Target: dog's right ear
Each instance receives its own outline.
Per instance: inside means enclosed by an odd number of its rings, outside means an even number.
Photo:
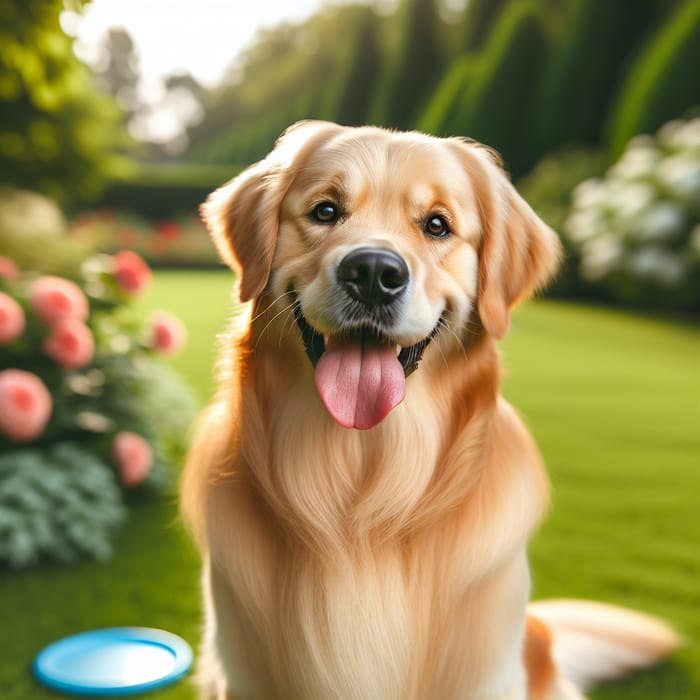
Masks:
[[[329,122],[305,121],[296,124],[286,130],[278,140],[272,152],[263,160],[249,167],[239,175],[212,193],[201,207],[200,211],[220,256],[239,276],[239,299],[244,302],[258,296],[267,286],[278,234],[280,206],[306,153],[310,152],[332,134],[343,128]]]

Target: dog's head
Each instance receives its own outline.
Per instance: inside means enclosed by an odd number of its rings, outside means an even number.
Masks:
[[[239,275],[240,300],[258,299],[264,305],[279,305],[295,315],[300,342],[315,368],[316,385],[329,412],[342,426],[364,428],[375,426],[405,395],[405,377],[416,368],[431,340],[438,334],[443,356],[449,343],[463,344],[475,323],[497,339],[507,334],[511,307],[549,280],[557,265],[560,250],[557,238],[515,191],[492,150],[463,139],[440,139],[417,133],[396,133],[373,127],[348,128],[325,122],[302,122],[285,132],[270,155],[212,194],[202,211],[221,256]]]

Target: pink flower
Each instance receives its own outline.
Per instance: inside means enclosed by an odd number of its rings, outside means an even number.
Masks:
[[[171,314],[165,311],[156,311],[150,316],[151,338],[151,346],[164,355],[172,355],[177,353],[182,347],[186,339],[187,333],[186,329],[180,320]]]
[[[121,431],[115,437],[112,450],[113,457],[119,469],[120,478],[125,486],[132,487],[141,483],[149,474],[153,461],[153,452],[149,443],[140,435],[127,431]]]
[[[150,268],[138,254],[129,250],[125,250],[114,255],[113,262],[113,271],[116,279],[121,288],[132,294],[137,294],[143,292],[150,285],[151,275]]]
[[[20,276],[20,272],[14,261],[9,258],[4,256],[0,256],[0,277],[8,281],[14,281],[18,280]]]
[[[93,336],[89,328],[78,320],[69,318],[56,323],[52,328],[50,334],[43,343],[43,352],[64,369],[69,370],[81,368],[88,364],[92,359],[94,354],[94,341]]]
[[[52,398],[47,388],[39,377],[31,373],[15,369],[9,369],[0,372],[0,431],[12,440],[19,442],[28,441],[38,437],[44,430],[52,411]]]
[[[30,302],[32,307],[42,321],[48,324],[53,324],[59,321],[70,318],[85,321],[89,314],[89,306],[87,298],[78,285],[64,278],[49,276],[44,276],[34,282],[30,291]]]
[[[22,335],[25,327],[25,317],[22,308],[15,299],[6,294],[0,292],[0,346],[9,344],[13,342]]]
[[[163,221],[158,224],[156,228],[157,234],[168,240],[172,240],[178,238],[181,233],[181,228],[175,221]]]

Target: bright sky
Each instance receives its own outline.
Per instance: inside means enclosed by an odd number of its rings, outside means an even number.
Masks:
[[[346,3],[351,0],[92,0],[79,15],[69,12],[63,13],[61,20],[64,30],[77,38],[75,49],[80,58],[92,64],[99,54],[98,46],[110,27],[124,27],[134,42],[138,53],[141,78],[140,89],[141,100],[152,107],[129,122],[130,131],[137,139],[169,141],[181,134],[185,123],[198,120],[199,105],[181,98],[173,104],[177,96],[170,95],[164,100],[165,93],[161,78],[174,73],[188,72],[208,88],[215,85],[238,54],[254,41],[259,29],[274,27],[285,21],[301,22],[325,5]],[[379,0],[389,6],[393,0]]]
[[[285,20],[297,21],[305,19],[322,6],[324,0],[94,0],[85,7],[75,30],[88,55],[109,27],[122,26],[128,31],[137,46],[142,74],[147,81],[180,70],[190,72],[201,82],[209,86],[215,84],[226,67],[239,52],[253,41],[259,28],[275,26]]]

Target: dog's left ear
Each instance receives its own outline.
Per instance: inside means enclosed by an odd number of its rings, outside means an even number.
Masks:
[[[239,298],[244,302],[258,296],[267,286],[278,234],[280,206],[292,183],[304,154],[310,151],[331,134],[342,128],[329,122],[305,121],[292,126],[279,138],[272,152],[263,160],[249,167],[236,177],[212,193],[201,207],[201,213],[221,258],[239,275]]]
[[[479,258],[479,274],[477,308],[482,324],[489,334],[497,338],[503,338],[509,330],[511,309],[520,301],[528,297],[551,280],[559,266],[562,248],[556,233],[543,222],[516,190],[501,165],[500,159],[495,152],[479,144],[460,139],[450,139],[451,143],[456,146],[473,184],[482,230],[481,248]]]

